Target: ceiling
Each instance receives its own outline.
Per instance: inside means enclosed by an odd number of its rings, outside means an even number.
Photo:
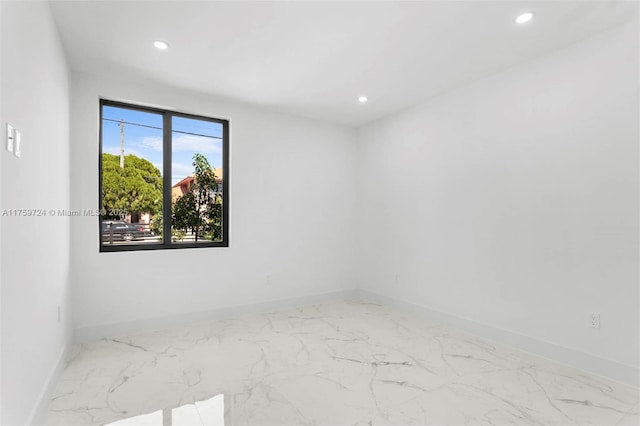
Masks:
[[[415,1],[409,2],[387,1],[312,2],[304,1],[97,1],[52,1],[52,8],[72,70],[136,81],[151,81],[229,98],[288,113],[356,126],[372,121],[464,84],[563,47],[626,21],[637,20],[637,3],[633,1]],[[536,13],[534,20],[523,26],[513,22],[519,13],[530,10]],[[171,48],[165,51],[156,50],[151,43],[157,39],[169,41]],[[361,95],[366,95],[370,101],[363,105],[356,100]]]

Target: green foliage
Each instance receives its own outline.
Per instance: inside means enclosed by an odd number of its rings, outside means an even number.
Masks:
[[[150,228],[154,235],[158,236],[162,236],[163,234],[163,220],[162,211],[160,211],[160,212],[153,216],[150,226]]]
[[[172,220],[174,229],[186,230],[190,229],[194,232],[196,241],[203,237],[209,240],[222,240],[222,197],[216,193],[218,189],[213,168],[202,154],[197,153],[193,155],[194,180],[188,192],[174,201]]]
[[[218,186],[215,180],[215,172],[204,155],[197,153],[193,155],[194,177],[194,183],[192,188],[197,198],[197,202],[202,206],[207,205],[211,200],[211,192],[217,190]]]
[[[200,215],[199,217],[195,196],[193,192],[188,192],[177,199],[173,206],[173,228],[178,229],[187,229],[189,228],[194,229],[200,225]]]
[[[174,229],[173,231],[172,229],[172,241],[179,241],[185,238],[186,234],[187,233],[183,230],[178,230]]]
[[[206,238],[214,241],[218,241],[222,240],[222,197],[218,195],[215,198],[214,202],[209,204],[207,208],[207,214],[209,219],[207,222],[204,230]]]
[[[150,228],[154,235],[162,237],[163,235],[163,220],[162,211],[155,216],[153,218]],[[185,230],[173,228],[171,234],[173,241],[178,241],[183,239],[186,235]]]
[[[124,169],[120,168],[119,156],[105,153],[102,157],[102,192],[103,208],[107,210],[126,210],[132,213],[149,213],[156,215],[162,211],[162,179],[161,172],[149,161],[133,155],[127,155],[124,160]]]

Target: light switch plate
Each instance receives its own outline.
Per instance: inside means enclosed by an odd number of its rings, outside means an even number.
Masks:
[[[16,157],[21,157],[21,135],[20,131],[16,130],[15,131],[15,142],[14,153]]]
[[[7,123],[7,131],[6,133],[7,143],[6,147],[9,152],[13,152],[14,150],[14,128],[11,124]]]

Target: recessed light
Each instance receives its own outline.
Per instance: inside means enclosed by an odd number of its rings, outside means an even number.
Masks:
[[[369,99],[365,96],[361,96],[358,98],[358,102],[361,103],[366,103],[368,100]]]
[[[515,19],[515,22],[519,24],[523,24],[528,22],[532,20],[534,16],[534,13],[530,12],[526,12],[521,14]]]
[[[159,40],[157,40],[153,43],[156,48],[160,50],[165,50],[169,48],[169,44],[167,42]]]

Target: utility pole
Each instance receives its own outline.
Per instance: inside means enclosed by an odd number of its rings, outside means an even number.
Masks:
[[[124,167],[124,123],[122,119],[121,120],[119,124],[120,128],[120,167],[123,171]]]

